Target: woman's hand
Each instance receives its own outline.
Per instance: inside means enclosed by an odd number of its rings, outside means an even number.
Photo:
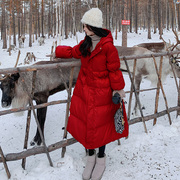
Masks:
[[[125,96],[125,92],[122,88],[121,90],[114,90],[113,92],[113,96],[115,93],[119,93],[120,97],[123,99],[126,95]]]

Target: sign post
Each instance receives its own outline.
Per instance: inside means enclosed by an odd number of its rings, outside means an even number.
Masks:
[[[122,23],[122,45],[123,47],[127,47],[127,25],[126,24],[130,22],[127,20],[126,21],[127,17],[127,0],[123,0],[122,3],[123,1],[124,11],[123,17],[124,21],[123,19],[121,23]]]
[[[122,20],[121,24],[123,25],[122,30],[122,46],[127,47],[127,25],[130,25],[130,20]]]
[[[122,20],[121,24],[124,25],[130,25],[130,20]]]

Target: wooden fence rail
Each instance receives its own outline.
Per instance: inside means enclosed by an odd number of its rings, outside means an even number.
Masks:
[[[46,153],[44,147],[42,146],[38,146],[40,147],[34,147],[30,149],[28,149],[25,151],[24,151],[17,153],[10,153],[6,155],[5,156],[6,161],[14,161],[22,159],[30,156],[39,154]],[[68,146],[77,142],[74,138],[69,139],[60,141],[48,146],[47,148],[49,152],[51,152],[60,148]],[[4,161],[3,160],[1,156],[0,159],[0,163]]]
[[[81,63],[79,59],[73,59],[72,57],[73,61],[69,61],[66,59],[57,59],[63,61],[60,63],[56,63],[56,61],[54,61],[54,64],[40,65],[27,66],[12,68],[0,69],[0,74],[15,73],[29,71],[33,71],[45,69],[51,69],[59,67],[76,67],[81,65]],[[121,56],[118,58],[123,59],[125,58],[127,60],[137,59],[148,58],[154,56],[154,57],[170,55],[176,54],[180,53],[180,51],[172,51],[174,52],[157,53],[153,53],[141,56]]]

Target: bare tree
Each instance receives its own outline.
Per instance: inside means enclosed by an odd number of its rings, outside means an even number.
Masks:
[[[34,29],[35,37],[36,41],[38,38],[38,0],[35,0],[35,4],[34,13],[34,19],[35,23],[34,21],[35,25]]]
[[[64,0],[62,0],[61,3],[61,35],[63,36],[64,35],[63,31],[64,23],[64,4],[63,6],[64,2],[63,4]]]
[[[115,0],[115,4],[117,4],[115,8],[115,33],[116,31],[115,36],[116,41],[117,40],[117,36],[118,28],[117,30],[118,26],[118,22],[120,21],[117,20],[118,14],[117,16],[118,11],[117,13],[118,9],[118,7],[119,7],[117,3],[117,0]]]
[[[53,2],[53,22],[54,34],[54,38],[57,34],[56,33],[56,7]]]
[[[135,32],[138,33],[138,0],[135,0],[135,14],[134,18],[135,16],[135,22],[134,20],[135,24]]]
[[[41,12],[41,23],[42,33],[41,31],[43,37],[44,35],[44,0],[42,0],[42,4],[41,9],[42,7]]]
[[[107,9],[107,1],[105,1],[105,27],[107,27],[108,20]]]
[[[51,10],[51,5],[49,0],[48,5],[48,39],[52,34],[52,24],[51,21],[52,23],[51,18],[51,13],[52,15]]]
[[[5,3],[6,2],[2,1],[2,32],[3,46],[2,48],[5,49],[7,48],[7,44],[6,33],[6,26],[5,11]]]
[[[21,31],[20,22],[21,14],[20,13],[21,9],[21,5],[19,0],[16,2],[17,15],[17,19],[18,23],[17,21],[18,27],[18,40],[20,37]]]
[[[167,23],[166,28],[167,26],[167,30],[169,30],[169,23],[170,19],[169,14],[169,4],[168,0],[166,0],[167,12],[167,16],[166,14],[167,20],[166,21]]]
[[[15,8],[12,8],[12,22],[13,36],[13,43],[16,47],[16,27],[15,14]],[[14,0],[12,3],[13,7],[15,7]]]
[[[30,6],[29,19],[29,47],[32,47],[32,0],[30,0]]]
[[[148,39],[151,39],[151,16],[152,12],[151,14],[151,8],[152,0],[149,0],[148,3]]]
[[[114,9],[115,3],[114,5],[114,0],[110,1],[111,3],[109,5],[109,29],[112,30],[113,30],[113,21]]]
[[[178,31],[180,31],[180,6],[178,4],[177,8],[178,16],[177,20],[178,18]]]
[[[157,29],[156,31],[157,27],[157,15],[156,17],[157,11],[157,0],[154,0],[154,7],[153,5],[154,11],[153,10],[154,16],[154,33],[156,33]]]
[[[132,26],[133,12],[133,0],[130,0],[130,31],[132,34]]]
[[[67,28],[68,22],[68,5],[67,0],[65,0],[65,9],[64,7],[65,11],[64,12],[65,16],[64,27],[65,35],[65,39],[69,38],[68,37],[68,26]]]
[[[122,46],[127,47],[127,25],[123,25],[122,28]],[[126,20],[127,18],[127,1],[125,0],[123,0],[124,8],[124,15],[123,19]]]
[[[158,25],[160,38],[161,40],[162,36],[162,31],[163,33],[162,26],[162,4],[160,0],[158,0]]]
[[[21,23],[21,33],[19,34],[24,35],[25,35],[25,31],[26,21],[26,14],[25,10],[26,12],[25,4],[23,1],[22,10]]]

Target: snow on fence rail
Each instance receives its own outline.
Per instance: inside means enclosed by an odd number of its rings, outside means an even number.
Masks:
[[[64,156],[65,152],[65,147],[77,142],[74,138],[68,139],[66,139],[67,132],[65,127],[64,134],[64,136],[65,140],[60,141],[56,143],[52,144],[47,147],[46,146],[44,142],[44,146],[29,148],[31,149],[27,149],[27,138],[25,136],[26,142],[26,144],[25,149],[26,149],[21,152],[17,153],[12,153],[4,155],[4,154],[0,145],[0,155],[1,155],[0,159],[0,163],[3,163],[7,174],[8,178],[10,178],[10,173],[6,162],[9,161],[13,161],[21,159],[23,160],[22,165],[23,168],[25,168],[25,161],[26,157],[27,157],[38,154],[46,153],[51,166],[53,166],[51,159],[48,153],[57,149],[62,148],[62,156]],[[170,116],[169,113],[175,111],[180,111],[180,106],[173,107],[169,108],[166,105],[166,110],[159,112],[146,116],[143,115],[140,104],[140,101],[137,95],[137,91],[134,84],[134,78],[131,74],[135,72],[130,72],[129,69],[127,62],[129,60],[135,60],[139,59],[153,57],[154,61],[156,67],[155,57],[164,56],[169,56],[171,55],[180,53],[180,51],[173,51],[175,52],[155,53],[149,54],[141,56],[130,56],[120,57],[121,60],[122,58],[125,62],[126,66],[128,70],[129,77],[131,81],[131,87],[130,91],[125,92],[127,93],[131,93],[131,98],[133,93],[134,93],[139,106],[140,111],[142,116],[131,119],[129,115],[129,125],[131,125],[139,122],[143,122],[145,130],[146,134],[147,133],[147,129],[145,123],[147,121],[153,119],[155,119],[161,116],[168,114],[170,119]],[[69,61],[69,63],[67,58],[66,60],[62,60],[62,62],[60,63],[49,64],[45,65],[37,65],[21,67],[12,68],[0,69],[0,74],[9,74],[28,71],[35,71],[49,68],[50,69],[51,69],[59,67],[63,68],[64,67],[72,67],[72,69],[77,66],[81,66],[80,60],[74,59],[74,61]],[[34,110],[40,108],[49,106],[57,104],[64,103],[69,104],[67,105],[66,114],[65,125],[67,125],[67,121],[69,112],[69,105],[71,97],[67,96],[69,97],[65,100],[60,100],[44,103],[45,104],[35,105],[31,104],[31,106],[12,109],[8,110],[0,111],[0,116],[16,112],[25,111],[29,111],[33,110],[35,112]],[[155,89],[159,89],[163,90],[163,86],[160,82],[159,87],[155,88],[140,90],[138,91],[140,92],[145,91],[149,91]],[[68,91],[68,95],[71,95],[71,91],[70,87],[67,91]],[[160,75],[157,70],[157,75],[160,80],[161,77],[161,73]],[[128,110],[128,115],[130,112],[130,105],[127,110]],[[73,73],[69,76],[73,79]],[[131,103],[132,98],[130,99],[129,103]],[[166,100],[164,93],[163,95]],[[72,83],[71,80],[69,83]],[[170,120],[170,124],[171,124],[171,120]],[[35,113],[34,116],[36,116]],[[177,81],[176,84],[177,86]]]

